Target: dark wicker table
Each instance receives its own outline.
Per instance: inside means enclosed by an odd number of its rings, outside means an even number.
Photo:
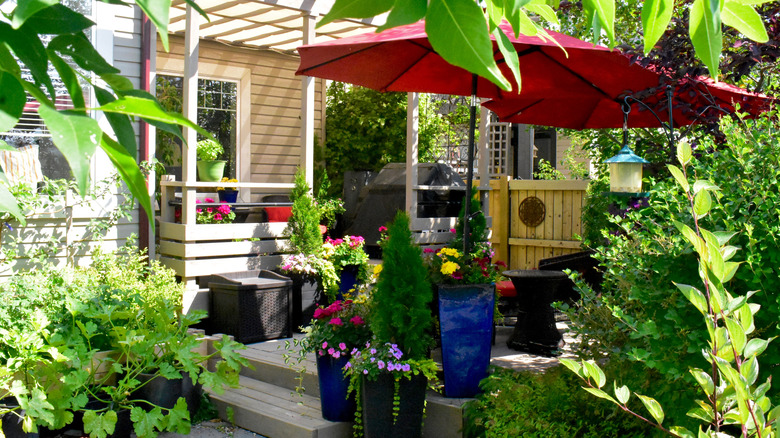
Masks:
[[[563,337],[556,327],[554,310],[550,305],[553,301],[557,290],[568,277],[561,271],[523,270],[512,270],[502,273],[511,280],[516,290],[519,310],[514,330],[507,342],[508,347],[512,349],[539,355],[552,356],[559,354],[559,350],[564,344]]]

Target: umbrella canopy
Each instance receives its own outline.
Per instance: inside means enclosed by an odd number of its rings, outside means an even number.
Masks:
[[[575,129],[619,128],[623,126],[623,113],[621,109],[624,97],[633,93],[620,92],[607,96],[560,96],[555,94],[545,97],[526,95],[522,91],[520,95],[491,100],[482,104],[498,115],[500,121],[506,122],[541,125]],[[682,80],[674,90],[672,96],[674,126],[684,126],[697,123],[702,115],[709,113],[717,116],[734,112],[736,103],[740,104],[740,110],[754,116],[768,109],[774,99],[764,95],[750,92],[722,82],[716,83],[711,79],[706,77]],[[668,123],[669,116],[665,107],[667,103],[663,87],[650,88],[648,92],[632,96],[654,109],[660,120],[644,107],[639,105],[633,106],[639,110],[631,112],[628,118],[628,127],[641,128],[661,127],[661,122]],[[656,76],[655,82],[659,83],[660,75],[646,70]]]
[[[426,35],[424,21],[375,33],[368,33],[298,48],[301,60],[297,74],[317,77],[355,84],[381,91],[396,91],[478,96],[489,98],[500,98],[517,96],[518,85],[513,82],[513,91],[506,92],[484,78],[478,78],[476,90],[472,88],[472,73],[447,62],[433,50]],[[561,99],[610,98],[628,92],[641,90],[658,85],[658,76],[645,68],[631,63],[628,57],[619,52],[552,31],[547,31],[555,41],[537,36],[514,37],[510,25],[504,21],[501,25],[519,55],[523,98],[539,99],[552,96]],[[494,41],[495,60],[506,77],[513,77]]]

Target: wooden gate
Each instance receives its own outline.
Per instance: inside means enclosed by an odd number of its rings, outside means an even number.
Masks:
[[[489,208],[493,221],[491,241],[496,253],[496,259],[505,261],[511,269],[537,269],[539,260],[546,258],[580,251],[580,241],[574,237],[582,234],[581,223],[581,211],[588,184],[588,180],[515,180],[502,179],[491,181]]]

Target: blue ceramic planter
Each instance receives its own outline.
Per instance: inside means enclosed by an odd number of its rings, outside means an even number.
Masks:
[[[442,352],[442,363],[444,371],[445,395],[449,397],[472,397],[479,392],[479,383],[487,374],[491,351],[495,294],[495,284],[476,284],[474,285],[438,285],[438,297]]]
[[[238,190],[222,190],[218,191],[218,195],[220,202],[224,202],[233,203],[237,202]]]
[[[356,409],[356,403],[354,393],[347,398],[349,379],[343,375],[343,368],[349,360],[350,356],[342,356],[336,359],[328,355],[317,357],[317,366],[319,383],[322,415],[324,419],[336,422],[340,422],[353,421]]]
[[[343,300],[344,295],[348,293],[351,289],[355,288],[358,284],[359,265],[347,265],[342,268],[340,275],[340,279],[339,292],[337,298],[339,300]]]

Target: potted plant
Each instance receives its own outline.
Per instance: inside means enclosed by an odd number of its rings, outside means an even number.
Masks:
[[[336,301],[328,306],[320,306],[314,312],[312,324],[304,329],[305,337],[297,344],[302,352],[299,362],[309,353],[316,353],[316,359],[323,418],[330,421],[350,421],[354,418],[356,407],[354,394],[350,395],[348,391],[349,381],[344,372],[344,368],[355,353],[371,339],[371,333],[367,320],[368,307],[366,295],[360,295],[354,300]]]
[[[217,187],[218,195],[220,202],[236,203],[238,195],[238,191],[237,186],[229,184],[234,183],[238,183],[237,179],[224,177],[219,181],[224,184],[224,187]]]
[[[382,241],[384,262],[378,270],[378,281],[372,292],[370,316],[370,326],[375,338],[364,349],[355,353],[347,368],[350,379],[350,388],[357,393],[360,415],[356,415],[356,427],[368,437],[387,436],[401,436],[408,437],[421,436],[426,391],[429,381],[435,378],[436,364],[428,357],[432,341],[431,333],[433,321],[430,306],[432,292],[423,263],[419,247],[414,244],[409,225],[409,216],[400,211],[389,227],[387,238]]]
[[[359,285],[364,284],[369,280],[369,275],[368,256],[364,250],[365,241],[363,237],[347,235],[339,239],[332,239],[327,236],[323,248],[324,256],[333,263],[337,274],[340,278],[339,291],[340,297],[337,298],[348,296],[349,292]]]
[[[222,156],[224,150],[223,146],[218,142],[212,138],[208,138],[197,142],[196,147],[197,156],[199,161],[197,162],[198,174],[201,181],[212,182],[218,182],[223,176],[226,161],[218,159]]]
[[[442,348],[442,363],[444,374],[445,395],[449,397],[472,397],[479,392],[479,383],[487,374],[491,351],[496,294],[495,281],[501,278],[501,266],[507,266],[502,262],[492,263],[493,252],[487,239],[486,222],[477,200],[472,195],[472,211],[476,212],[470,221],[470,234],[472,241],[469,252],[463,253],[463,208],[455,228],[456,237],[448,246],[436,251],[426,248],[426,261],[432,281],[437,285],[438,296],[437,300],[440,336]]]
[[[336,224],[337,216],[345,211],[343,201],[339,198],[331,196],[328,194],[331,184],[327,175],[327,171],[323,170],[323,174],[315,200],[316,205],[320,211],[320,224],[326,226],[327,228],[331,228]]]

